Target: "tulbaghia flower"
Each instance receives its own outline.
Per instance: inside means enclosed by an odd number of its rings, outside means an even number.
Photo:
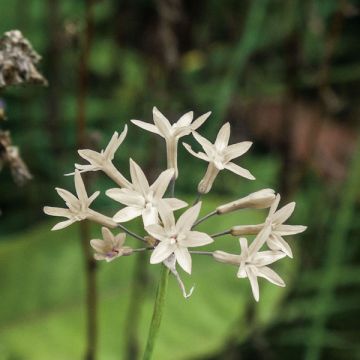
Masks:
[[[249,246],[246,238],[240,238],[241,254],[239,255],[230,254],[222,251],[215,251],[213,255],[216,260],[220,262],[227,263],[239,266],[239,269],[237,275],[238,278],[248,278],[250,282],[253,294],[256,301],[259,301],[259,287],[257,277],[261,277],[278,286],[284,287],[285,283],[277,273],[267,266],[286,256],[282,251],[259,251],[261,252],[254,251],[255,247]],[[263,232],[259,233],[258,237],[267,237],[267,234]],[[255,239],[254,242],[262,243],[264,239]]]
[[[78,170],[76,169],[74,179],[77,197],[68,191],[60,188],[55,188],[60,197],[65,201],[67,208],[62,208],[45,206],[44,211],[47,215],[63,217],[69,219],[56,224],[51,230],[57,230],[62,229],[78,221],[89,219],[109,227],[115,227],[116,223],[109,218],[88,208],[93,201],[94,201],[99,194],[99,191],[95,192],[92,196],[88,197],[84,184],[84,183]]]
[[[174,254],[177,262],[187,273],[191,274],[192,262],[191,256],[188,249],[190,247],[199,247],[213,242],[213,239],[208,235],[202,232],[196,231],[192,231],[191,229],[199,214],[201,207],[201,201],[194,206],[185,211],[179,218],[176,224],[173,212],[166,207],[162,206],[160,208],[160,214],[163,225],[155,224],[146,227],[145,230],[152,236],[159,241],[151,256],[150,261],[152,264],[161,263],[172,254]]]
[[[270,207],[273,202],[275,198],[275,194],[274,190],[270,189],[265,189],[252,193],[247,196],[232,202],[219,206],[216,210],[217,214],[224,214],[235,211],[239,209],[253,208],[257,209],[261,209]]]
[[[294,235],[305,231],[308,227],[300,225],[287,225],[283,223],[292,215],[295,208],[295,202],[291,202],[280,209],[276,210],[280,201],[280,195],[278,194],[272,204],[267,218],[265,224],[251,225],[253,226],[233,226],[230,233],[235,236],[239,236],[247,234],[258,234],[266,224],[271,226],[271,231],[267,240],[267,243],[270,249],[283,251],[286,255],[292,258],[293,256],[292,251],[288,243],[283,238],[283,236]]]
[[[115,200],[127,206],[114,215],[113,220],[120,223],[128,221],[142,215],[144,225],[146,226],[151,224],[158,223],[158,207],[161,202],[164,202],[170,209],[175,210],[185,207],[188,203],[175,198],[163,198],[164,195],[174,174],[174,169],[169,169],[161,173],[157,180],[150,186],[145,175],[139,166],[130,158],[130,171],[132,182],[131,189],[111,189],[106,191],[106,195]]]
[[[129,247],[124,247],[123,245],[125,241],[126,237],[126,233],[119,233],[118,235],[114,236],[112,232],[106,227],[102,227],[102,232],[103,240],[98,239],[94,239],[90,241],[91,245],[96,252],[93,257],[97,260],[104,260],[108,263],[118,257],[123,256],[129,255],[132,253],[132,249]]]
[[[131,186],[129,182],[116,168],[113,164],[112,161],[114,158],[115,153],[124,140],[127,134],[127,126],[126,124],[123,131],[119,136],[118,132],[115,132],[106,148],[100,152],[95,151],[86,149],[84,150],[79,150],[78,152],[81,157],[89,162],[89,164],[81,165],[83,164],[75,164],[76,169],[80,170],[80,172],[97,171],[102,171],[121,187],[130,188]]]
[[[273,250],[279,250],[283,251],[286,255],[293,258],[292,251],[289,245],[283,238],[283,236],[292,235],[304,232],[307,228],[306,226],[298,225],[286,225],[284,224],[292,214],[295,208],[295,202],[292,202],[277,210],[280,200],[280,195],[278,194],[276,198],[269,211],[269,214],[266,220],[266,223],[271,225],[272,231],[267,241],[269,248]]]
[[[179,138],[190,134],[194,130],[200,127],[207,119],[212,112],[208,112],[202,115],[193,122],[193,112],[191,111],[185,114],[175,123],[171,125],[168,119],[155,107],[153,109],[153,118],[154,124],[150,124],[139,120],[130,120],[136,125],[146,130],[159,135],[165,139],[167,152],[167,169],[175,169],[175,178],[178,177],[177,154],[178,142]]]
[[[203,148],[205,152],[199,152],[197,153],[193,151],[190,145],[183,143],[185,147],[192,155],[210,163],[209,164],[206,173],[204,177],[199,184],[198,188],[198,192],[202,194],[208,193],[210,191],[214,181],[220,170],[227,169],[242,177],[252,180],[256,179],[249,171],[230,161],[242,155],[248,151],[252,144],[252,142],[247,141],[238,143],[236,144],[228,145],[230,134],[230,124],[227,123],[223,125],[218,134],[214,145],[209,141],[196,132],[193,132],[194,137]]]

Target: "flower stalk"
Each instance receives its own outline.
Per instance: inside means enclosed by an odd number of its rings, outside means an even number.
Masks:
[[[162,265],[161,270],[160,280],[158,285],[154,307],[152,319],[151,321],[149,333],[145,350],[143,360],[149,360],[152,358],[155,344],[159,331],[162,318],[165,301],[166,293],[169,277],[170,270],[164,265]]]

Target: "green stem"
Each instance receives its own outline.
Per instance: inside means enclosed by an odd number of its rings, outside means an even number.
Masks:
[[[153,313],[148,336],[147,342],[143,358],[143,360],[150,360],[152,357],[155,344],[158,334],[160,327],[164,307],[166,292],[169,276],[170,270],[164,265],[162,265],[161,274],[156,296]]]

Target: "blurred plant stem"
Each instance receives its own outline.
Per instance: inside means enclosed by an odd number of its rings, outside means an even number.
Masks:
[[[93,257],[89,242],[90,238],[89,224],[85,221],[80,223],[80,235],[85,263],[86,279],[86,283],[87,331],[86,339],[87,339],[85,354],[85,360],[94,360],[96,357],[97,341],[97,295],[96,272],[96,262]],[[88,90],[88,63],[91,46],[93,29],[92,8],[93,0],[85,0],[85,23],[84,32],[79,55],[78,82],[77,113],[77,145],[80,149],[86,146],[86,98]]]
[[[143,358],[143,360],[149,360],[152,358],[154,347],[158,334],[160,327],[162,317],[164,308],[165,299],[169,276],[170,271],[165,265],[161,265],[161,272],[160,279],[157,291],[156,296],[152,318],[149,332],[146,346]]]
[[[346,182],[341,193],[339,208],[336,208],[335,212],[336,216],[333,220],[333,225],[327,245],[327,250],[324,254],[325,263],[323,269],[323,275],[321,280],[318,285],[318,295],[314,306],[318,309],[314,314],[313,324],[308,337],[308,345],[305,359],[310,360],[316,360],[322,358],[321,353],[322,348],[326,335],[326,326],[328,314],[328,308],[333,302],[335,293],[337,273],[341,270],[343,258],[346,248],[346,240],[352,224],[355,220],[354,217],[357,198],[359,194],[360,174],[360,131],[359,136],[357,149],[352,160],[352,165]]]
[[[125,355],[125,359],[131,360],[139,358],[139,337],[138,337],[141,308],[144,301],[144,293],[147,281],[147,256],[146,252],[142,252],[137,255],[132,282],[132,287],[129,304],[130,303],[127,313],[127,317],[125,325],[124,334],[126,334]]]

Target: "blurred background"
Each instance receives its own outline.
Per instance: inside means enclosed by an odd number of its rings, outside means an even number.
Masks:
[[[89,252],[81,246],[80,235],[100,238],[100,229],[96,227],[80,231],[77,224],[58,232],[49,232],[57,219],[47,218],[42,211],[43,205],[64,206],[54,190],[55,185],[74,191],[73,179],[62,175],[72,171],[75,162],[83,163],[75,151],[80,147],[99,150],[105,147],[114,131],[120,131],[128,124],[128,136],[116,155],[115,164],[127,176],[129,155],[142,165],[151,180],[166,166],[163,140],[130,124],[129,119],[152,121],[152,106],[156,106],[173,122],[186,112],[194,109],[195,117],[212,110],[212,115],[198,132],[213,141],[220,126],[228,120],[232,127],[231,143],[247,140],[255,142],[252,149],[238,162],[254,174],[258,180],[251,182],[224,171],[217,179],[213,191],[204,198],[204,214],[223,203],[268,186],[281,193],[283,202],[296,200],[297,208],[290,223],[308,225],[308,231],[289,240],[294,252],[294,259],[286,258],[275,268],[288,284],[286,288],[278,288],[260,280],[260,303],[255,303],[247,280],[236,279],[236,268],[215,263],[205,257],[195,258],[192,278],[182,274],[187,287],[196,286],[193,296],[185,302],[174,279],[170,277],[169,292],[154,359],[360,359],[360,140],[359,136],[360,96],[360,37],[359,4],[354,0],[251,0],[246,1],[130,0],[77,1],[63,0],[0,0],[0,37],[6,31],[19,29],[43,58],[37,67],[49,82],[48,86],[16,86],[0,89],[0,109],[7,117],[0,125],[3,130],[8,130],[33,176],[23,187],[16,185],[7,165],[0,171],[0,359],[83,359],[86,352],[95,351],[98,359],[137,359],[142,352],[150,321],[159,268],[147,266],[147,254],[118,259],[110,264],[97,264],[97,308],[95,330],[89,334],[86,306]],[[176,196],[192,202],[199,181],[205,172],[206,163],[192,157],[179,145],[180,176],[176,186]],[[264,221],[266,211],[249,211],[218,218],[202,226],[210,234],[238,224],[255,224]],[[103,193],[114,184],[99,172],[86,176],[88,191],[102,190],[94,206],[110,216],[118,210],[118,206]],[[238,241],[220,237],[213,248],[238,252]],[[88,350],[87,339],[93,339],[94,350]],[[140,232],[140,223],[134,223],[133,228]],[[191,138],[184,139],[196,147]]]

